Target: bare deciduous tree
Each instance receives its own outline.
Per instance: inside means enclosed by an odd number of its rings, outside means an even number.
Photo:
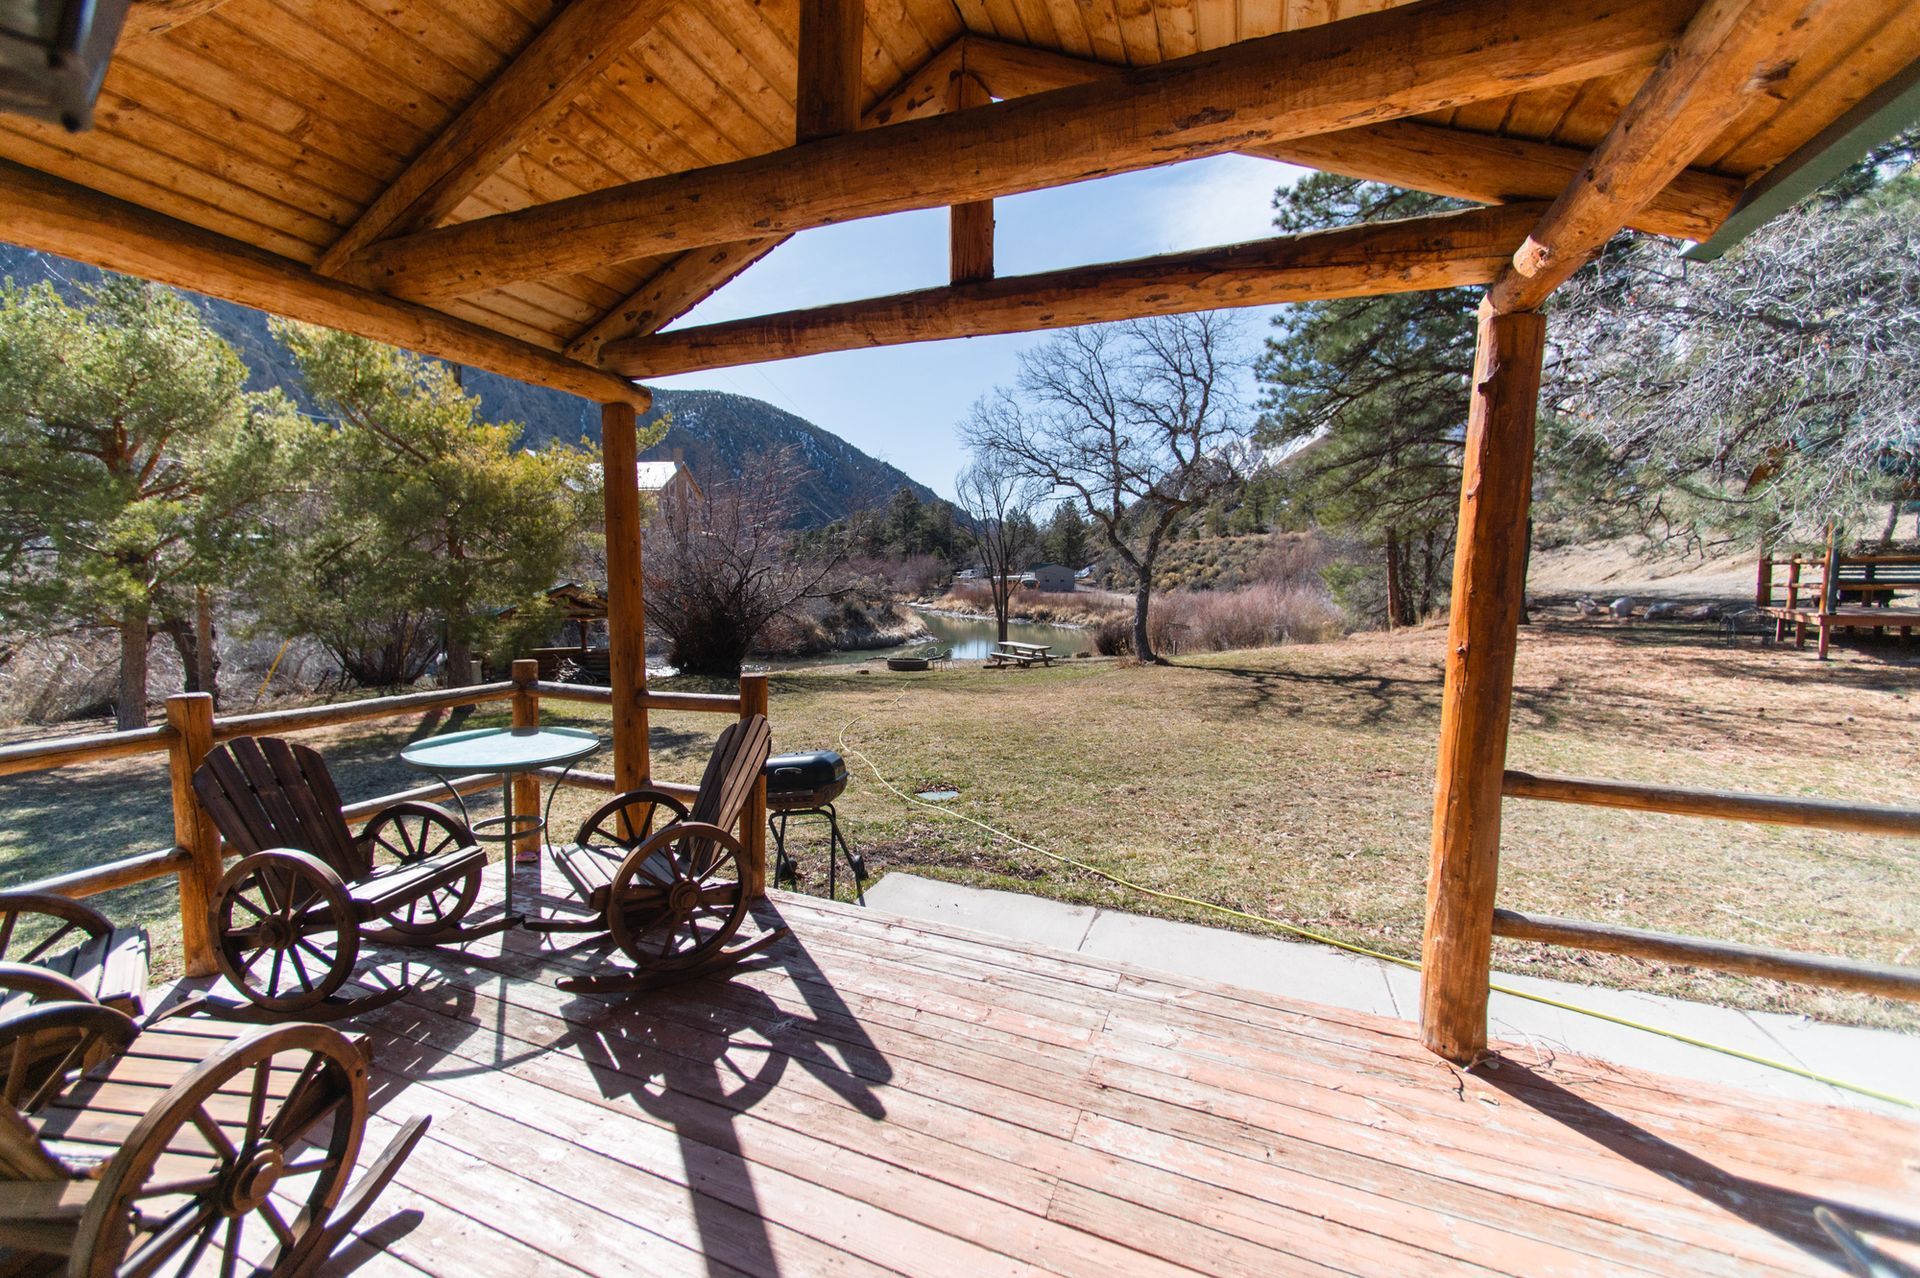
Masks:
[[[1030,512],[1045,490],[1042,483],[1020,472],[999,454],[983,453],[956,479],[957,496],[970,521],[969,538],[988,577],[1000,643],[1008,639],[1010,598],[1025,558],[1037,548],[1037,529]]]
[[[1155,565],[1166,539],[1186,513],[1234,481],[1235,465],[1252,426],[1236,390],[1245,363],[1241,327],[1227,313],[1206,312],[1067,330],[1022,355],[1017,380],[980,401],[961,434],[977,453],[1078,503],[1111,551],[1135,574],[1134,652],[1143,661],[1156,661],[1147,626]]]
[[[789,525],[793,492],[806,473],[787,450],[751,461],[738,476],[712,483],[698,495],[667,504],[647,532],[645,593],[648,622],[669,638],[669,661],[686,672],[705,674],[735,674],[770,620],[804,600],[826,596],[845,549],[816,545],[806,558],[796,554]]]

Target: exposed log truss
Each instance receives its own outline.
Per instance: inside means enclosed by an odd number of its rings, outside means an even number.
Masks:
[[[601,352],[603,366],[630,376],[651,377],[864,347],[1059,328],[1141,316],[1477,285],[1494,280],[1543,206],[1525,203],[1255,241],[1213,249],[971,283],[808,310],[684,329],[609,343]]]
[[[1650,65],[1662,55],[1691,14],[1686,0],[1571,0],[1544,11],[1509,0],[1429,0],[1419,4],[1240,44],[1130,71],[1126,75],[893,127],[823,139],[738,161],[655,178],[370,245],[349,276],[396,295],[422,300],[448,299],[519,280],[561,276],[614,262],[910,209],[947,206],[1288,140]]]

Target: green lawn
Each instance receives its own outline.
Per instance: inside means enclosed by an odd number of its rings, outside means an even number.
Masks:
[[[1154,887],[1305,925],[1402,955],[1417,955],[1426,862],[1443,630],[1427,629],[1329,644],[1192,658],[1162,669],[1077,660],[1049,670],[892,675],[839,668],[776,675],[771,696],[777,750],[838,748],[843,736],[904,790],[948,786],[961,792],[952,806],[1039,845]],[[1512,765],[1535,770],[1917,805],[1920,669],[1885,650],[1820,666],[1806,653],[1726,647],[1711,631],[1548,622],[1524,633],[1517,679]],[[1920,848],[1903,841],[1515,802],[1506,811],[1500,900],[1517,908],[1885,961],[1920,963]],[[1148,898],[896,800],[855,761],[855,781],[840,804],[847,832],[877,874],[894,869],[1230,926],[1217,915]],[[0,780],[8,819],[0,839],[8,883],[166,843],[169,830],[164,770],[156,760]],[[1496,962],[1519,970],[1873,1024],[1920,1025],[1906,1006],[1610,958],[1501,943]],[[393,757],[405,738],[447,726],[414,720],[385,731],[317,735],[350,799],[418,783]],[[717,724],[710,715],[659,715],[655,723],[656,774],[693,781]],[[171,931],[172,889],[162,883],[101,898],[106,907]],[[825,890],[820,844],[803,836],[804,890]],[[601,796],[568,791],[558,806],[563,825],[577,820]],[[559,721],[605,724],[605,713],[574,708]]]

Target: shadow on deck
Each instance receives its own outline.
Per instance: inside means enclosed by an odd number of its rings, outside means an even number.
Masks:
[[[1827,1204],[1892,1262],[1920,1265],[1920,1124],[1727,1091],[1517,1049],[1467,1073],[1427,1055],[1405,1023],[915,923],[811,898],[777,895],[759,911],[795,934],[737,972],[619,1001],[570,995],[553,983],[606,957],[595,945],[550,949],[528,933],[487,940],[466,953],[390,959],[384,972],[423,980],[410,996],[357,1022],[374,1040],[375,1144],[413,1113],[433,1113],[435,1125],[334,1269],[365,1274],[658,1274],[1605,1273],[1844,1273],[1844,1261],[1811,1214]]]

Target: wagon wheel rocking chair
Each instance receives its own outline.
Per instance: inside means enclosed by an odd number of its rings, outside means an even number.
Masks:
[[[60,1056],[28,1084],[12,1074],[0,1103],[0,1272],[124,1278],[209,1272],[290,1275],[311,1273],[343,1241],[404,1161],[427,1127],[425,1116],[410,1120],[351,1188],[347,1185],[363,1141],[368,1113],[367,1062],[361,1047],[335,1029],[314,1023],[259,1027],[174,1015],[138,1021],[89,997],[75,981],[42,969],[0,962],[0,988],[14,995],[0,1021],[0,1056],[10,1056],[19,1043],[56,1044]]]
[[[116,927],[107,917],[82,901],[52,893],[0,891],[0,962],[36,964],[77,982],[91,998],[135,1017],[141,1012],[149,975],[149,941],[144,929]]]
[[[463,943],[513,926],[510,917],[471,927],[462,922],[477,900],[487,856],[463,821],[436,804],[405,800],[384,808],[354,837],[342,813],[340,797],[318,752],[280,739],[240,737],[210,752],[193,777],[194,789],[230,848],[242,855],[219,884],[212,910],[217,966],[259,1012],[331,1020],[391,1002],[407,992],[404,986],[349,999],[337,993],[352,974],[363,938],[413,947]]]
[[[733,831],[769,756],[771,733],[765,716],[756,715],[727,726],[716,742],[692,808],[664,791],[644,786],[615,796],[585,819],[573,844],[552,846],[551,859],[592,915],[528,920],[530,930],[606,934],[634,964],[634,971],[564,978],[558,984],[572,993],[618,993],[648,989],[734,965],[788,934],[786,927],[771,928],[744,945],[728,948],[748,914],[747,849]],[[662,809],[667,819],[657,830],[652,827]]]

